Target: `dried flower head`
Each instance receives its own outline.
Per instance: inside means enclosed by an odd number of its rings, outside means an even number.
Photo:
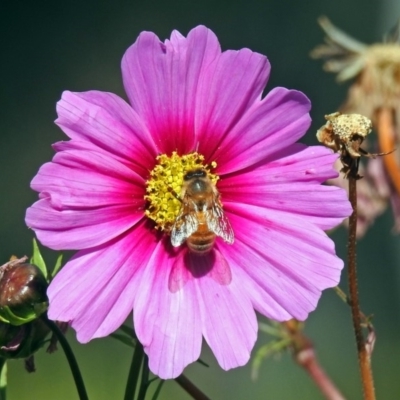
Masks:
[[[362,155],[370,157],[375,157],[375,155],[368,153],[360,147],[365,138],[372,131],[372,122],[367,118],[358,114],[341,114],[339,111],[325,116],[327,123],[317,131],[317,140],[335,151],[340,153],[340,159],[343,165],[341,172],[344,172],[345,177],[351,176],[357,179],[361,177],[358,173],[359,161]]]
[[[399,210],[400,198],[400,21],[395,27],[384,39],[382,43],[367,45],[351,37],[333,25],[326,17],[321,17],[318,22],[327,35],[325,39],[326,44],[320,45],[312,51],[311,56],[315,58],[321,58],[325,60],[324,69],[329,72],[337,73],[338,82],[354,79],[349,89],[347,99],[341,107],[340,111],[347,114],[356,113],[361,114],[371,119],[375,130],[378,135],[378,148],[379,154],[387,154],[382,161],[371,161],[378,164],[382,171],[379,175],[386,183],[377,182],[374,176],[368,176],[371,170],[376,170],[375,166],[367,166],[364,170],[366,180],[361,184],[364,188],[363,193],[370,199],[359,199],[358,216],[365,218],[358,225],[360,229],[357,234],[363,234],[368,225],[372,223],[375,217],[383,211],[382,205],[391,202],[395,220],[395,231],[400,233],[400,214]],[[381,191],[378,186],[386,186],[390,191]]]
[[[325,39],[326,44],[318,46],[311,52],[311,57],[325,59],[324,69],[329,72],[337,73],[337,81],[342,82],[350,79],[357,78],[349,90],[347,101],[340,110],[344,113],[358,113],[373,119],[375,111],[382,107],[389,107],[396,110],[396,117],[400,118],[400,106],[399,102],[400,94],[400,37],[398,24],[392,34],[387,36],[384,42],[368,45],[362,43],[348,35],[336,27],[325,17],[321,17],[318,21],[327,35]]]

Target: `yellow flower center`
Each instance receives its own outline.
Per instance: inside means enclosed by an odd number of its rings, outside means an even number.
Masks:
[[[211,181],[215,184],[219,178],[217,175],[210,172],[210,168],[215,168],[217,164],[213,162],[209,165],[204,165],[204,156],[195,152],[186,155],[180,156],[174,151],[170,157],[164,154],[157,156],[158,163],[150,173],[150,178],[146,183],[146,192],[145,199],[148,203],[145,215],[156,223],[156,228],[165,231],[169,233],[175,220],[179,213],[182,204],[181,200],[184,177],[188,172],[201,168],[206,172]]]

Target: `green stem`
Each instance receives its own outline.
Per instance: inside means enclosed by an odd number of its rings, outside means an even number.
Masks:
[[[54,334],[57,338],[63,350],[69,364],[71,372],[73,376],[80,400],[89,400],[88,395],[87,395],[84,383],[80,370],[75,357],[71,348],[67,340],[62,332],[56,324],[52,321],[47,318],[48,317],[44,315],[41,317],[44,322]]]
[[[7,360],[4,358],[0,357],[0,400],[6,400],[7,378]]]
[[[136,391],[136,387],[139,379],[140,369],[143,360],[144,354],[143,346],[137,341],[133,355],[131,364],[126,385],[124,400],[130,400],[134,399],[134,396]]]
[[[178,376],[175,380],[193,399],[198,400],[210,400],[210,398],[208,397],[199,389],[187,378],[182,374],[183,375]]]
[[[147,355],[144,355],[143,360],[142,372],[140,389],[139,392],[137,400],[144,400],[146,395],[147,390],[149,383],[149,374],[148,359]]]

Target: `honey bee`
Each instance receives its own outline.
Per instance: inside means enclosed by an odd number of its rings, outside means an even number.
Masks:
[[[205,254],[212,250],[217,235],[225,240],[225,242],[232,244],[234,240],[234,233],[230,224],[222,209],[219,199],[220,195],[216,188],[207,175],[207,172],[203,169],[198,169],[187,172],[184,176],[184,181],[180,197],[182,204],[180,211],[173,225],[171,232],[171,242],[174,247],[179,247],[185,240],[190,251],[199,255]]]

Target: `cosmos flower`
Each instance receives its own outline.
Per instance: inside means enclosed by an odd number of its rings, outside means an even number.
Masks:
[[[40,193],[40,200],[27,210],[26,224],[34,229],[41,242],[51,248],[80,250],[57,275],[48,289],[50,318],[70,322],[80,342],[106,336],[118,328],[132,311],[135,331],[148,356],[150,370],[162,378],[176,378],[189,363],[199,358],[203,336],[223,369],[244,365],[249,359],[257,334],[256,311],[274,320],[305,319],[316,306],[323,290],[338,283],[343,263],[335,254],[333,241],[323,232],[342,222],[351,212],[344,189],[320,185],[324,181],[337,175],[332,166],[337,156],[321,146],[310,147],[294,143],[304,135],[310,123],[310,102],[302,92],[276,87],[262,99],[262,92],[269,76],[270,66],[266,57],[246,49],[222,52],[216,36],[204,26],[198,26],[185,37],[175,30],[164,43],[152,32],[143,32],[125,54],[122,61],[122,73],[129,104],[114,94],[96,91],[78,93],[64,92],[57,106],[58,118],[56,122],[71,140],[54,144],[56,153],[52,161],[42,166],[32,182],[32,188]],[[198,253],[189,249],[185,240],[195,229],[211,232],[215,243],[211,250]],[[198,175],[194,189],[205,190],[209,202],[194,201],[186,190],[190,175]]]

